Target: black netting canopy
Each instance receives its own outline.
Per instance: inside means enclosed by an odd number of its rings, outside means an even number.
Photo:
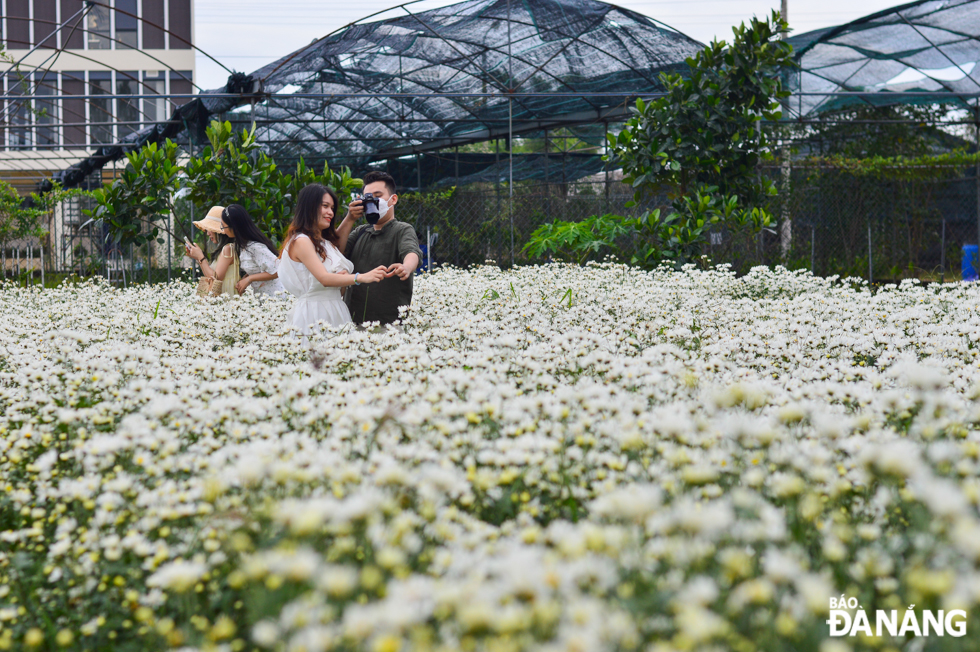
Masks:
[[[623,92],[642,94],[661,90],[658,73],[676,68],[702,47],[698,42],[647,17],[595,0],[469,0],[447,7],[415,13],[411,2],[390,11],[394,17],[350,25],[253,73],[269,94],[264,102],[235,110],[236,118],[261,124],[260,137],[274,155],[348,161],[386,158],[507,136],[511,120],[516,134],[545,128],[599,122],[622,115]]]
[[[249,75],[235,74],[224,88],[204,93],[200,99],[180,107],[168,125],[157,125],[126,137],[121,145],[107,146],[60,176],[66,186],[146,142],[189,132],[198,140],[210,116],[220,116],[246,126],[255,121],[259,139],[278,160],[302,158],[313,164],[323,161],[360,167],[364,164],[522,134],[536,134],[546,129],[567,128],[579,139],[603,142],[604,123],[621,119],[634,98],[663,90],[658,74],[685,67],[684,61],[703,47],[700,43],[648,17],[596,0],[468,0],[445,7],[420,12],[413,1],[340,29]]]
[[[921,0],[876,13],[841,26],[819,30],[790,37],[801,70],[791,73],[790,117],[804,117],[861,104],[868,105],[939,102],[972,104],[980,88],[980,0]]]

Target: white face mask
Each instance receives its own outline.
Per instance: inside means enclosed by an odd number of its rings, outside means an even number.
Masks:
[[[389,209],[389,207],[386,200],[382,198],[378,198],[378,206],[379,216],[378,221],[382,220],[386,215]]]

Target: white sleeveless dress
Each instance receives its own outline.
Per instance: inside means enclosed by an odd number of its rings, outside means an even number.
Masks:
[[[289,257],[289,244],[278,260],[278,269],[279,279],[286,291],[296,298],[296,302],[288,313],[286,326],[306,335],[319,331],[322,324],[339,327],[351,322],[351,317],[348,309],[341,296],[340,288],[323,286],[306,267],[303,263],[294,261]],[[353,273],[354,265],[331,243],[325,242],[327,256],[323,263],[325,270],[331,273]],[[297,238],[310,238],[301,233]]]

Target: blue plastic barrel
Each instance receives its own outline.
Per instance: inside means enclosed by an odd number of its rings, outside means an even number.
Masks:
[[[980,254],[980,246],[972,244],[965,244],[963,247],[963,254],[961,268],[963,281],[977,281],[978,277],[977,264],[978,254]]]

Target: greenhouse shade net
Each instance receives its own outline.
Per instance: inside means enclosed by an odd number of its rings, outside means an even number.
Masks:
[[[704,48],[700,43],[648,17],[596,0],[470,0],[436,9],[415,13],[412,2],[388,11],[396,17],[353,23],[304,47],[212,93],[229,93],[257,87],[262,91],[232,102],[224,98],[201,98],[196,124],[187,118],[195,111],[186,104],[167,135],[176,130],[191,130],[199,138],[203,120],[216,113],[241,125],[257,124],[259,140],[275,158],[358,167],[369,162],[553,128],[621,120],[631,102],[623,93],[645,96],[663,91],[659,73],[686,70],[685,60]],[[164,133],[160,130],[133,133],[122,148],[100,151],[73,176],[81,175]]]
[[[399,158],[365,166],[363,170],[379,170],[388,172],[395,178],[399,186],[413,190],[456,186],[460,187],[476,183],[497,184],[507,184],[512,170],[514,180],[553,183],[567,183],[604,172],[606,165],[601,155],[584,152],[552,153],[515,153],[512,162],[505,153],[499,155],[483,153],[460,153],[457,157],[450,152],[439,152]]]
[[[421,150],[484,141],[507,134],[512,120],[514,133],[597,121],[623,113],[624,97],[590,94],[608,92],[652,93],[663,90],[658,74],[683,67],[685,59],[700,50],[703,45],[645,16],[594,0],[473,0],[415,14],[410,4],[401,6],[402,16],[351,25],[253,73],[271,95],[260,105],[239,107],[240,118],[266,124],[260,135],[272,154],[354,162],[368,157],[388,158]],[[357,97],[301,98],[302,93],[361,94]],[[559,96],[501,96],[508,93],[563,93]]]
[[[980,91],[980,0],[928,0],[903,5],[867,16],[846,24],[793,36],[787,40],[793,45],[799,69],[787,73],[789,88],[793,93],[787,104],[789,118],[802,118],[845,108],[903,103],[947,103],[964,105]],[[838,93],[861,93],[861,95],[843,95]]]

